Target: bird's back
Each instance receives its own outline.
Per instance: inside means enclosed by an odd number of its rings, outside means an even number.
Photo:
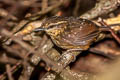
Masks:
[[[88,20],[84,19],[77,19],[73,17],[71,17],[67,19],[67,24],[63,26],[66,26],[67,28],[60,34],[55,38],[54,37],[52,38],[56,45],[58,45],[58,46],[66,49],[79,48],[86,49],[86,47],[88,48],[92,41],[94,41],[97,36],[99,32],[97,25],[96,25],[92,22]],[[62,20],[64,20],[63,18]]]

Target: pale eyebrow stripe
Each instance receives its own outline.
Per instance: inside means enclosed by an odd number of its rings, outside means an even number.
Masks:
[[[61,21],[57,23],[51,23],[47,29],[53,28],[55,26],[63,23],[67,23],[67,21]]]

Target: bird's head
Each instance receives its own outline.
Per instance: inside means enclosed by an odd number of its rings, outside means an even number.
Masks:
[[[50,17],[52,18],[47,18],[43,21],[42,25],[34,30],[35,31],[45,31],[48,35],[52,36],[56,36],[57,35],[63,31],[66,25],[67,21],[62,19],[63,18],[54,17]]]

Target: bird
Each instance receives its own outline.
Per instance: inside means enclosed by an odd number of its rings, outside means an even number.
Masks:
[[[70,50],[87,50],[93,42],[95,42],[102,31],[101,30],[99,26],[93,22],[89,20],[80,18],[72,17],[68,17],[52,16],[54,17],[45,18],[47,19],[43,20],[42,25],[39,27],[33,30],[36,32],[41,31],[45,31],[51,38],[54,44],[63,49]]]

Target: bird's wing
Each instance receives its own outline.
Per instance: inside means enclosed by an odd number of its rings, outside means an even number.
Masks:
[[[77,23],[73,21],[73,22],[70,23],[69,28],[66,32],[65,30],[66,34],[65,32],[63,36],[62,34],[63,40],[64,40],[70,44],[75,45],[84,45],[89,44],[87,43],[91,41],[98,35],[99,31],[98,30],[94,25],[90,24],[83,24],[85,25],[78,23]]]

